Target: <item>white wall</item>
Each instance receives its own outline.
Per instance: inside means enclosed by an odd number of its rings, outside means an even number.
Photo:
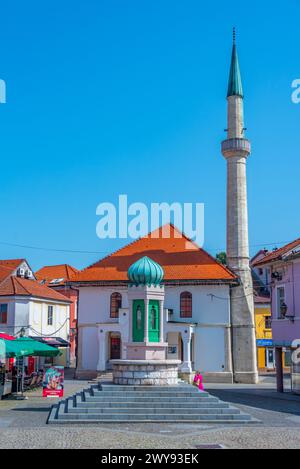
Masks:
[[[229,287],[225,285],[216,286],[204,285],[194,286],[165,286],[165,307],[174,311],[171,321],[191,322],[199,324],[195,331],[194,346],[194,355],[195,367],[205,371],[215,372],[224,370],[225,362],[225,326],[230,324],[230,306]],[[97,323],[114,321],[110,318],[110,295],[116,291],[122,294],[122,308],[128,308],[127,288],[101,287],[80,287],[79,292],[79,304],[78,325],[91,325],[91,327],[82,327],[82,369],[95,370],[97,365],[98,355]],[[180,294],[184,291],[192,292],[193,318],[180,318]],[[175,336],[169,336],[175,342]]]
[[[220,372],[225,370],[225,335],[224,328],[211,328],[205,327],[201,328],[197,327],[195,332],[194,353],[194,365],[195,369],[199,369],[204,372]]]
[[[122,296],[122,308],[128,308],[127,288],[94,287],[84,287],[79,289],[79,297],[78,320],[78,324],[94,324],[111,320],[110,315],[110,297],[113,292],[119,292]]]
[[[32,336],[37,335],[51,335],[55,333],[55,335],[68,341],[69,327],[69,321],[68,321],[70,308],[68,304],[64,304],[54,303],[51,301],[35,299],[36,298],[3,297],[0,302],[8,304],[8,320],[6,325],[0,325],[0,330],[13,335],[18,333],[23,326],[27,334]],[[53,326],[48,326],[47,322],[48,312],[48,305],[53,305]]]
[[[12,335],[14,335],[19,332],[22,327],[26,327],[29,322],[29,300],[27,299],[22,300],[22,299],[15,300],[14,298],[10,297],[2,297],[0,303],[1,304],[7,304],[8,306],[7,324],[0,324],[0,331]]]
[[[165,287],[165,299],[164,308],[174,309],[172,320],[213,324],[228,324],[230,321],[230,309],[229,286],[209,286],[201,285],[199,286]],[[110,320],[110,297],[113,292],[119,292],[122,296],[122,308],[128,308],[127,288],[93,287],[83,287],[79,289],[79,324],[95,324],[101,322],[105,322]],[[184,291],[188,291],[192,293],[193,299],[192,303],[193,307],[193,314],[192,318],[180,318],[180,293]],[[220,298],[211,297],[212,294]]]
[[[98,362],[99,356],[99,345],[97,335],[97,327],[83,327],[81,333],[83,345],[82,364],[82,368],[88,370],[96,370]]]
[[[199,286],[187,286],[165,287],[165,293],[166,291],[164,307],[170,309],[174,310],[172,320],[177,321],[181,321],[214,324],[228,324],[230,321],[230,311],[229,286],[211,286],[201,285]],[[192,318],[180,318],[180,292],[189,291],[192,295]],[[220,299],[209,296],[212,294],[223,299]]]
[[[64,338],[62,339],[68,340],[69,330],[69,305],[61,304],[50,301],[43,301],[35,299],[30,300],[30,314],[29,323],[31,327],[30,334],[28,334],[33,336],[43,334],[41,335],[50,336],[54,334],[54,336]],[[48,326],[48,307],[49,305],[53,306],[53,324]]]
[[[29,323],[29,319],[30,301],[27,299],[17,299],[11,303],[14,303],[14,311],[12,321],[14,324],[14,334],[18,333],[22,327],[25,327],[26,332],[27,332],[26,325],[27,327]]]

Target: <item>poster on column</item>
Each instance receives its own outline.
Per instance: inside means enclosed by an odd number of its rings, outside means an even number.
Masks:
[[[52,366],[44,372],[43,381],[43,397],[63,397],[64,393],[64,366]]]

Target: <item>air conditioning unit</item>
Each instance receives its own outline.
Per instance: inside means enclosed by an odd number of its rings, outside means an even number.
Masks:
[[[31,278],[32,276],[32,271],[30,270],[26,270],[25,274],[25,278]]]
[[[17,271],[17,276],[22,277],[26,276],[25,275],[25,270],[23,268],[19,268]]]

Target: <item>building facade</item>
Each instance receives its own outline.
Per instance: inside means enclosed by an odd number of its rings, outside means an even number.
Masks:
[[[290,361],[292,376],[292,389],[296,392],[300,393],[300,318],[300,291],[299,287],[300,269],[300,238],[278,249],[272,251],[261,260],[255,263],[256,267],[268,267],[270,274],[272,321],[272,328],[273,340],[276,351],[276,360],[277,386],[279,391],[283,391],[283,351],[286,358],[286,364]]]
[[[26,335],[38,340],[43,341],[60,349],[62,354],[54,359],[56,364],[68,366],[70,362],[69,341],[68,343],[69,332],[70,300],[58,292],[38,283],[26,260],[23,260],[18,267],[12,271],[0,284],[0,331],[16,336],[23,330]],[[46,358],[38,360],[40,365],[48,360]],[[36,364],[30,359],[31,366],[34,370]]]
[[[68,284],[79,290],[77,376],[93,375],[109,366],[109,360],[117,356],[122,358],[126,357],[126,344],[128,340],[128,286],[127,269],[140,256],[146,256],[162,266],[165,273],[164,282],[165,296],[163,310],[164,329],[168,346],[167,357],[178,358],[182,361],[181,371],[189,373],[197,368],[211,381],[223,381],[243,383],[257,383],[258,377],[254,309],[254,294],[249,255],[247,195],[246,164],[250,151],[250,143],[245,137],[242,83],[234,35],[227,98],[227,138],[222,143],[221,149],[227,163],[227,259],[229,270],[219,264],[197,246],[190,250],[193,243],[180,233],[174,236],[175,228],[170,225],[174,235],[170,237],[157,236],[159,245],[151,234],[137,241],[75,275]],[[183,244],[178,239],[184,240]]]
[[[57,265],[45,266],[38,270],[35,275],[39,283],[59,292],[70,300],[70,318],[68,326],[69,327],[68,336],[68,340],[70,344],[69,353],[69,361],[70,367],[75,368],[76,366],[77,329],[77,314],[78,290],[70,286],[67,286],[66,282],[79,270],[67,264]]]
[[[237,281],[235,275],[190,241],[170,224],[170,237],[162,238],[162,228],[140,239],[75,275],[70,283],[79,291],[77,377],[93,377],[100,371],[110,369],[110,359],[126,358],[130,331],[129,318],[129,282],[127,274],[129,266],[142,257],[147,256],[160,265],[164,272],[164,301],[162,307],[161,318],[164,323],[164,341],[168,343],[166,359],[179,359],[181,363],[180,369],[182,374],[190,375],[193,370],[200,369],[206,379],[212,381],[233,382],[232,364],[231,333],[230,289]]]
[[[273,343],[272,335],[271,318],[271,304],[270,297],[261,297],[257,296],[254,298],[255,314],[256,339],[257,349],[258,368],[260,372],[269,371],[275,371],[275,351]]]
[[[267,250],[261,250],[251,259],[250,263],[252,271],[252,275],[254,292],[254,303],[255,323],[256,337],[257,353],[258,369],[260,372],[273,371],[275,370],[275,350],[273,346],[271,323],[271,305],[270,288],[269,269],[266,267],[256,267],[255,264],[266,256],[268,252]]]

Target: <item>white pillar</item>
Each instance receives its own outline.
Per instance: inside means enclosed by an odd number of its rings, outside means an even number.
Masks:
[[[232,355],[231,336],[231,329],[229,325],[227,326],[226,327],[224,332],[225,334],[225,371],[228,372],[232,372]]]
[[[129,329],[128,334],[128,342],[132,342],[133,338],[133,330],[132,332],[133,326],[133,302],[130,298],[129,303],[129,307],[128,316],[129,314],[128,321],[128,325]]]
[[[124,360],[127,358],[127,350],[124,345],[124,344],[126,341],[124,336],[125,335],[121,333],[120,335],[121,345],[121,359]]]
[[[183,346],[183,362],[180,368],[181,372],[186,373],[191,373],[192,371],[191,358],[191,333],[187,332],[187,333],[182,334]]]
[[[77,342],[77,361],[76,368],[77,370],[81,370],[82,368],[82,353],[83,335],[83,328],[80,326],[78,326],[77,335],[78,333]]]
[[[163,300],[160,300],[159,303],[160,322],[160,334],[159,339],[160,343],[164,342],[164,310],[163,306],[164,304]]]
[[[145,301],[144,324],[144,342],[148,342],[149,341],[148,336],[148,325],[149,307],[149,301],[147,298]]]
[[[98,330],[99,351],[98,362],[97,367],[97,371],[104,371],[106,370],[107,352],[107,339],[108,335],[107,332],[106,332],[101,329]]]

